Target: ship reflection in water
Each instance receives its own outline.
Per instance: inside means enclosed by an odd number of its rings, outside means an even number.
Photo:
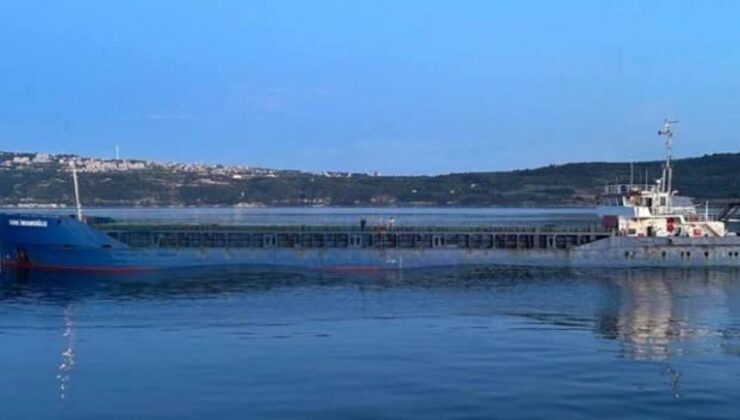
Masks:
[[[75,340],[74,305],[70,303],[64,310],[64,331],[63,336],[65,340],[65,346],[61,354],[62,359],[57,377],[59,381],[59,391],[60,399],[65,399],[69,391],[71,375],[72,370],[75,364],[75,354],[74,350]]]
[[[615,277],[613,282],[617,289],[618,308],[615,312],[616,317],[613,323],[603,325],[601,331],[605,336],[615,338],[624,343],[627,355],[636,359],[655,360],[666,360],[672,356],[671,342],[689,342],[693,340],[707,340],[723,336],[722,326],[715,323],[729,316],[728,294],[738,286],[732,283],[737,281],[737,275],[732,272],[719,272],[709,271],[687,272],[656,271],[652,272],[627,272]],[[685,348],[679,347],[675,351],[679,353]]]
[[[740,273],[736,270],[571,270],[504,268],[466,268],[357,275],[249,270],[188,271],[136,276],[96,277],[54,273],[6,273],[0,287],[0,369],[11,373],[0,379],[0,400],[10,401],[11,418],[49,415],[56,406],[42,397],[56,366],[57,401],[75,416],[96,417],[130,400],[138,403],[136,414],[167,416],[166,406],[154,406],[157,399],[183,405],[176,413],[205,412],[218,401],[225,416],[290,417],[314,416],[328,407],[340,406],[343,413],[376,414],[394,404],[402,417],[453,417],[461,403],[482,414],[496,407],[517,409],[510,417],[527,417],[527,395],[540,395],[538,414],[560,418],[564,398],[571,409],[594,410],[615,404],[615,399],[633,395],[632,406],[624,410],[654,409],[661,399],[700,402],[711,397],[720,411],[740,408],[734,397],[740,341]],[[428,411],[405,408],[404,397],[415,407],[436,407]],[[683,417],[665,406],[664,416]],[[16,382],[24,384],[27,392],[17,391]],[[137,352],[120,352],[124,348],[137,348]],[[356,394],[373,396],[358,400]]]

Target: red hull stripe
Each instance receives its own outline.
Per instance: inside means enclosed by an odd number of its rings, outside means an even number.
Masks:
[[[5,260],[2,263],[3,268],[22,269],[28,269],[44,271],[74,271],[83,272],[106,273],[123,273],[121,274],[143,272],[156,270],[155,268],[137,267],[92,266],[72,266],[47,264],[25,263],[18,263],[17,261]]]

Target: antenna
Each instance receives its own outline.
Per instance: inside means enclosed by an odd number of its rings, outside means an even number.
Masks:
[[[82,221],[83,219],[82,215],[82,211],[80,199],[79,188],[77,173],[75,164],[74,160],[70,160],[70,165],[72,173],[73,179],[75,197],[76,213],[76,217],[78,221]]]
[[[667,202],[668,209],[671,207],[672,191],[672,142],[674,134],[672,125],[678,123],[678,120],[673,120],[665,119],[664,122],[663,128],[658,131],[658,136],[665,136],[666,158],[663,169],[663,177],[661,183],[662,192],[668,193]]]
[[[649,169],[646,168],[645,171],[645,177],[644,190],[648,190],[648,185],[649,173]]]
[[[705,202],[705,221],[709,221],[709,202],[707,199]]]
[[[634,184],[634,142],[632,138],[630,138],[630,188],[633,188]]]

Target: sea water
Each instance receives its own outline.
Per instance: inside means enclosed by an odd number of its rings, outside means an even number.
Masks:
[[[309,419],[343,418],[444,419],[493,418],[736,418],[740,404],[740,274],[735,270],[578,270],[495,267],[469,267],[349,275],[306,271],[227,269],[182,271],[152,274],[102,276],[49,273],[5,276],[0,284],[0,419],[65,418],[243,419],[248,418]],[[509,221],[562,224],[590,216],[581,210],[323,210],[117,210],[97,210],[120,218],[274,224],[278,223],[353,222],[359,218],[395,218],[397,224],[427,223],[500,224]]]

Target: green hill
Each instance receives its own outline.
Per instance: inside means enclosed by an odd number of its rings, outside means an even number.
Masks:
[[[435,176],[372,176],[361,174],[321,175],[292,171],[251,172],[243,176],[213,167],[204,167],[198,170],[184,170],[175,166],[147,165],[142,169],[115,171],[84,171],[79,175],[83,204],[87,206],[127,206],[240,205],[295,206],[315,205],[356,206],[577,206],[592,205],[605,184],[628,181],[630,172],[629,163],[591,162],[549,166],[535,169],[502,172],[464,173]],[[32,163],[13,161],[30,154],[0,153],[0,205],[63,203],[69,205],[73,202],[71,178],[68,167],[55,157],[50,162]],[[740,197],[740,153],[708,155],[696,158],[680,159],[675,162],[675,187],[683,194],[702,200],[722,201]],[[636,177],[642,180],[647,169],[651,180],[660,174],[661,161],[635,163]]]

